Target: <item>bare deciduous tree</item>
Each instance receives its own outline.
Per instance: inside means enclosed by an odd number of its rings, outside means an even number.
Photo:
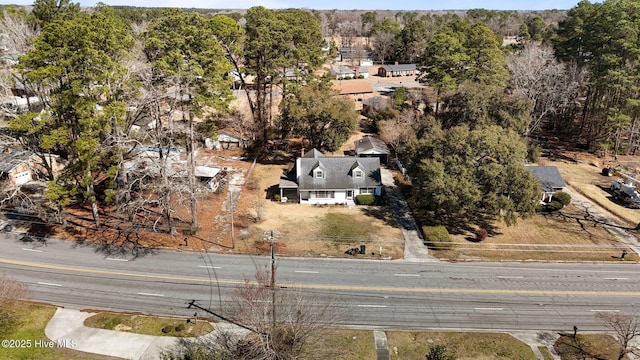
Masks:
[[[183,341],[177,348],[164,355],[164,359],[170,360],[199,358],[216,359],[291,360],[305,358],[312,358],[316,350],[315,345],[327,328],[336,321],[339,315],[336,304],[332,301],[327,301],[305,291],[290,288],[280,289],[272,283],[271,273],[267,268],[256,271],[255,279],[247,280],[236,289],[233,299],[225,310],[223,317],[237,325],[236,329],[218,331],[208,338]]]
[[[526,97],[535,103],[532,109],[530,122],[525,135],[535,132],[541,125],[542,121],[566,111],[575,106],[580,89],[581,79],[584,75],[574,71],[567,66],[557,61],[551,48],[537,43],[531,43],[518,54],[508,58],[507,64],[511,73],[510,86],[514,94]]]
[[[25,285],[3,274],[0,278],[0,334],[4,332],[15,320],[15,319],[10,306],[13,302],[26,298],[28,295],[28,290]]]
[[[399,145],[408,142],[416,136],[415,128],[417,124],[417,117],[420,115],[414,109],[408,109],[389,120],[384,120],[379,122],[378,125],[381,140],[391,145],[392,148],[397,151]]]
[[[619,347],[618,360],[622,360],[627,354],[640,355],[640,345],[632,341],[640,335],[640,323],[638,314],[629,314],[614,312],[601,312],[596,315],[607,327],[613,331],[615,340],[617,341]]]

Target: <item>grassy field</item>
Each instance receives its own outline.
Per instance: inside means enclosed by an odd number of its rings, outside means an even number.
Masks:
[[[368,360],[376,358],[376,353],[373,332],[368,330],[357,330],[335,329],[327,332],[325,336],[318,342],[313,359],[354,360]]]
[[[117,359],[111,357],[89,354],[68,349],[55,347],[51,348],[35,347],[35,340],[49,341],[44,332],[46,325],[52,317],[56,310],[55,307],[22,302],[11,306],[18,319],[16,325],[9,330],[1,335],[1,339],[31,340],[31,346],[22,348],[4,348],[0,349],[0,358],[4,360],[22,360],[26,359],[49,360],[67,359],[72,360],[100,360]]]
[[[562,360],[575,360],[588,359],[611,360],[617,360],[618,356],[617,352],[618,346],[614,338],[608,335],[600,334],[578,334],[575,339],[571,336],[563,336],[558,339],[554,346],[556,352],[560,355]],[[629,359],[626,355],[623,359],[627,360]]]
[[[516,225],[510,227],[498,224],[494,234],[478,244],[469,234],[451,236],[457,244],[455,250],[445,250],[431,251],[432,255],[443,259],[460,260],[493,261],[509,260],[518,261],[620,261],[622,246],[618,239],[603,227],[584,220],[584,214],[576,208],[570,205],[561,210],[564,216],[557,213],[547,214],[538,214],[529,219],[519,220]],[[628,254],[624,260],[638,262],[638,256],[627,247]]]
[[[462,360],[466,359],[483,360],[535,360],[536,358],[530,346],[507,334],[495,333],[438,332],[387,332],[388,345],[391,353],[391,360],[423,360],[431,347],[440,344],[445,346],[451,354],[455,355],[457,359]]]
[[[180,337],[205,335],[214,329],[208,321],[202,321],[186,323],[184,319],[178,319],[125,314],[102,312],[88,318],[84,322],[85,326],[102,329],[122,331],[143,334],[158,336],[173,336]]]

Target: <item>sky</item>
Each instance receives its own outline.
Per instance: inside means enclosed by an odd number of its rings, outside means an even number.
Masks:
[[[535,1],[513,0],[399,0],[392,1],[384,0],[271,0],[262,1],[256,0],[101,0],[108,5],[125,5],[143,7],[171,7],[194,8],[229,9],[244,9],[260,5],[270,9],[287,8],[330,9],[351,10],[355,9],[363,10],[464,10],[478,8],[497,10],[540,10],[559,9],[564,10],[573,8],[580,0],[541,0]],[[6,4],[29,5],[33,4],[34,0],[0,0],[0,4]],[[75,3],[79,3],[83,6],[94,6],[100,0],[71,0]]]

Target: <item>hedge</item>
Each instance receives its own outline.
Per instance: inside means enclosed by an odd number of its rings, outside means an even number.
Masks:
[[[361,194],[356,196],[356,203],[360,205],[372,205],[376,203],[376,196],[373,194]]]
[[[565,192],[560,191],[555,193],[554,193],[552,197],[552,200],[560,202],[563,206],[568,206],[571,202],[571,195]]]
[[[437,250],[452,250],[455,246],[450,235],[447,230],[444,226],[423,226],[422,230],[424,238],[428,245],[429,246]]]

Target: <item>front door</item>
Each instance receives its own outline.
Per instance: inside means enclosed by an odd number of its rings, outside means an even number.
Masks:
[[[351,200],[353,199],[353,190],[347,190],[346,195],[346,199]]]

